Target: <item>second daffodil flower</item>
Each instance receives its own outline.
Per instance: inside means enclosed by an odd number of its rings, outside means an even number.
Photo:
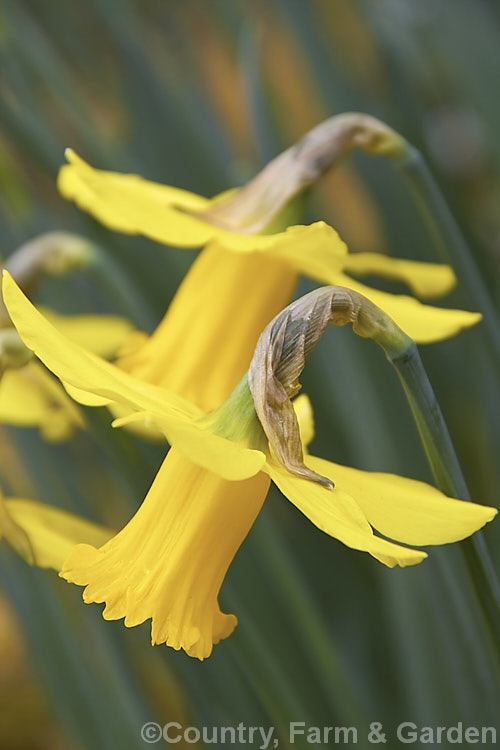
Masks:
[[[13,326],[3,305],[0,294],[0,423],[21,427],[38,428],[45,440],[59,442],[70,438],[76,428],[83,428],[85,424],[81,410],[67,394],[60,384],[24,346]],[[96,250],[84,237],[66,232],[52,231],[38,236],[20,247],[8,257],[5,266],[26,292],[31,294],[45,276],[63,276],[72,271],[89,268],[97,261]],[[45,307],[44,315],[61,331],[71,339],[100,356],[111,359],[116,356],[125,341],[129,341],[134,328],[131,323],[123,318],[111,315],[62,315]]]
[[[410,295],[396,295],[369,288],[351,275],[376,274],[405,282],[416,296],[426,299],[447,294],[456,282],[449,266],[404,260],[373,253],[350,253],[336,231],[323,222],[285,228],[294,214],[292,202],[311,186],[351,148],[358,147],[379,155],[400,148],[400,137],[382,123],[363,114],[338,115],[322,123],[271,162],[247,185],[211,199],[136,176],[103,171],[89,166],[72,151],[67,151],[68,164],[62,167],[58,181],[60,192],[112,229],[132,234],[141,234],[162,243],[183,247],[205,246],[192,265],[162,321],[151,336],[139,344],[133,339],[118,363],[121,368],[150,383],[166,387],[184,396],[206,411],[216,408],[237,384],[249,364],[259,334],[270,320],[289,302],[300,274],[325,284],[343,285],[358,291],[386,311],[418,344],[440,341],[476,324],[481,316],[474,312],[440,308],[424,304]],[[149,435],[157,435],[150,425],[139,421],[128,428]],[[114,414],[125,414],[127,409],[114,405]],[[228,325],[238,309],[237,325]],[[171,456],[172,473],[179,471]],[[189,466],[184,463],[182,468],[189,474]]]
[[[288,302],[300,274],[323,284],[342,285],[358,291],[387,312],[409,336],[419,343],[439,341],[475,324],[481,318],[477,313],[428,306],[407,295],[394,295],[368,287],[353,277],[374,274],[406,283],[415,295],[423,299],[440,297],[451,291],[456,281],[452,268],[445,265],[400,259],[377,253],[350,253],[336,231],[322,221],[309,225],[291,225],[295,202],[351,149],[358,147],[371,154],[397,153],[402,147],[402,138],[382,122],[361,113],[347,113],[330,118],[306,134],[299,142],[276,157],[246,185],[210,199],[181,189],[149,181],[137,175],[105,171],[92,167],[69,148],[66,153],[68,163],[60,169],[58,183],[61,193],[113,230],[145,236],[158,242],[177,247],[206,248],[193,265],[189,279],[189,293],[196,298],[206,289],[229,298],[227,304],[220,298],[220,316],[230,304],[239,303],[242,291],[265,285],[277,304],[260,329]],[[171,325],[157,329],[150,346],[146,345],[129,367],[143,367],[159,380],[162,376],[152,372],[152,348],[176,348],[176,357],[190,361],[185,330],[170,331]],[[164,361],[155,363],[161,373],[165,370]],[[207,338],[206,349],[213,343]]]
[[[329,321],[339,326],[350,321],[359,335],[372,337],[388,350],[407,338],[382,311],[354,291],[336,288],[321,289],[292,304],[272,321],[261,336],[250,369],[224,403],[209,415],[170,390],[142,381],[86,351],[60,334],[32,305],[6,273],[3,285],[5,303],[23,341],[62,381],[72,396],[84,403],[99,404],[117,402],[154,421],[174,447],[159,472],[142,506],[123,530],[99,547],[80,543],[72,549],[59,574],[68,581],[85,586],[85,602],[106,602],[105,619],[125,618],[127,627],[152,619],[152,643],[166,643],[202,660],[210,654],[214,643],[229,635],[236,625],[236,616],[221,612],[217,596],[229,565],[261,508],[271,477],[290,501],[318,527],[350,547],[368,552],[388,567],[414,565],[425,559],[426,553],[375,535],[372,528],[400,543],[420,546],[452,542],[468,536],[493,518],[497,510],[449,498],[427,484],[393,475],[359,471],[307,455],[304,450],[311,433],[311,415],[304,399],[295,411],[290,400],[299,391],[298,379],[306,359]]]

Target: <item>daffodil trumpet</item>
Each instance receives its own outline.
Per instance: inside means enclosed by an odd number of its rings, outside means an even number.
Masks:
[[[231,633],[237,622],[234,615],[221,613],[217,598],[228,567],[259,512],[271,478],[287,498],[318,527],[351,548],[365,551],[389,567],[415,565],[427,557],[424,551],[402,545],[423,546],[451,542],[468,536],[494,517],[496,509],[451,499],[427,484],[394,475],[366,472],[332,463],[305,453],[311,436],[312,416],[306,399],[294,400],[304,464],[313,474],[304,476],[283,464],[273,447],[278,440],[259,420],[261,397],[251,395],[260,376],[261,346],[251,367],[250,385],[247,375],[220,408],[209,414],[165,388],[146,383],[67,340],[32,306],[8,275],[4,274],[4,300],[23,340],[62,381],[75,399],[93,405],[116,401],[157,422],[172,446],[145,500],[131,521],[100,548],[87,543],[74,545],[59,574],[66,580],[85,586],[84,601],[106,602],[105,619],[124,618],[128,627],[152,618],[152,643],[164,642],[201,659],[209,655],[214,644]],[[296,339],[294,322],[289,342],[285,336],[277,370],[282,374],[288,350],[291,358],[303,356],[314,336]],[[377,312],[374,319],[358,315],[361,335],[371,335],[374,322],[386,319]],[[345,302],[336,322],[351,322]],[[325,477],[336,486],[331,490],[316,478]],[[342,289],[335,295],[353,294]],[[283,314],[294,316],[290,308]]]

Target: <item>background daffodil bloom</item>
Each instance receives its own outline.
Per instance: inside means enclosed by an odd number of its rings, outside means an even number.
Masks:
[[[31,359],[31,354],[22,343],[13,327],[0,296],[0,423],[26,427],[38,427],[46,440],[58,442],[69,438],[77,427],[84,427],[84,420],[80,410],[56,381],[39,362]],[[50,231],[36,236],[16,249],[5,262],[5,267],[25,292],[31,295],[44,277],[63,277],[73,271],[97,267],[101,260],[101,253],[87,238],[70,232]],[[115,357],[125,340],[129,340],[133,327],[131,323],[124,318],[112,315],[62,315],[43,307],[45,317],[69,338],[105,358]]]
[[[475,313],[424,306],[415,299],[405,295],[393,295],[367,287],[347,274],[377,274],[407,283],[414,293],[423,298],[438,297],[449,292],[456,282],[453,272],[448,266],[397,259],[374,253],[349,254],[345,245],[334,230],[323,222],[305,226],[293,226],[284,231],[267,234],[248,233],[244,228],[234,228],[213,217],[209,210],[224,203],[224,196],[208,199],[186,191],[148,181],[136,175],[121,174],[94,169],[69,149],[67,155],[69,163],[60,170],[58,184],[61,192],[110,228],[131,234],[140,234],[162,243],[182,247],[200,247],[208,244],[210,259],[205,260],[198,279],[206,284],[213,279],[216,266],[228,264],[233,272],[250,273],[243,288],[251,288],[252,272],[248,261],[255,260],[254,269],[260,265],[257,277],[259,283],[263,273],[271,272],[271,260],[279,271],[283,287],[293,286],[299,273],[324,284],[345,286],[358,291],[387,312],[404,331],[419,344],[445,339],[478,322],[480,316]],[[221,272],[220,289],[227,283],[226,294],[236,290],[237,279],[232,279],[229,269]],[[228,201],[235,193],[229,192]],[[241,294],[238,287],[236,298]],[[237,257],[231,261],[231,254]]]
[[[0,539],[4,538],[28,563],[43,568],[59,570],[75,545],[84,542],[98,546],[103,544],[114,534],[111,530],[62,510],[33,500],[18,498],[4,498],[0,493]]]
[[[33,359],[23,366],[13,369],[6,369],[0,380],[0,422],[22,427],[37,427],[45,439],[54,442],[59,442],[71,437],[75,429],[84,427],[84,419],[80,409],[56,380],[39,361]],[[130,337],[133,327],[129,321],[121,317],[109,315],[84,315],[68,316],[43,308],[45,317],[70,339],[77,342],[102,357],[111,358],[116,355],[125,340]]]
[[[235,616],[222,613],[216,597],[234,555],[260,510],[271,478],[294,505],[321,529],[353,548],[366,551],[389,567],[413,565],[424,559],[426,553],[396,544],[373,534],[372,525],[383,535],[414,545],[440,544],[464,538],[493,518],[497,510],[448,498],[430,485],[388,474],[375,474],[340,466],[308,455],[304,460],[312,470],[335,481],[334,491],[292,474],[276,461],[267,448],[245,378],[223,407],[229,412],[230,438],[213,433],[220,429],[216,414],[208,419],[200,419],[202,411],[166,389],[148,384],[80,348],[65,338],[32,306],[8,275],[4,275],[4,300],[24,342],[58,375],[75,397],[86,403],[117,401],[151,416],[174,444],[139,510],[122,531],[98,548],[88,544],[74,546],[60,573],[66,580],[85,586],[84,601],[106,602],[105,619],[125,618],[127,627],[152,619],[152,643],[164,642],[201,659],[210,654],[213,644],[230,634],[237,623]],[[311,420],[306,409],[302,438],[310,438]],[[194,463],[185,460],[182,454],[188,454]]]

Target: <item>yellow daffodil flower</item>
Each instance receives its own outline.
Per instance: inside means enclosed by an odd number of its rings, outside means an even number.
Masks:
[[[0,296],[0,422],[17,426],[38,428],[46,440],[57,442],[68,439],[76,428],[84,426],[83,414],[60,385],[31,354],[24,346],[13,328]],[[25,243],[10,254],[5,263],[5,267],[17,281],[23,290],[31,294],[44,276],[64,276],[75,270],[89,269],[100,263],[100,252],[84,237],[70,232],[52,231],[37,236]],[[125,341],[130,339],[133,327],[128,321],[117,316],[107,315],[65,316],[44,308],[44,315],[63,333],[86,348],[105,358],[115,357]]]
[[[150,338],[138,343],[135,338],[119,362],[122,368],[149,382],[166,386],[207,409],[214,409],[236,385],[249,363],[259,334],[272,317],[289,302],[301,273],[323,283],[343,285],[358,291],[382,308],[418,343],[428,343],[449,337],[478,322],[481,316],[471,312],[432,307],[406,295],[395,295],[368,288],[346,273],[375,273],[405,282],[421,297],[439,296],[448,292],[455,282],[453,272],[446,266],[401,260],[371,253],[350,254],[334,229],[321,222],[308,226],[294,226],[283,232],[264,235],[251,234],[217,225],[208,211],[223,204],[224,198],[209,200],[185,191],[149,182],[134,175],[122,175],[93,169],[72,152],[68,151],[69,164],[62,168],[59,177],[60,191],[109,227],[134,234],[139,233],[165,243],[193,247],[208,243],[191,267],[165,317]],[[157,434],[152,427],[136,422],[129,428],[150,436]],[[238,328],[229,332],[227,321],[232,320],[236,307],[238,311]],[[114,414],[122,414],[123,410],[115,405]]]
[[[393,295],[367,287],[349,275],[377,274],[406,283],[414,293],[423,298],[437,297],[448,293],[455,284],[454,274],[448,266],[397,259],[374,253],[350,253],[336,232],[322,221],[306,226],[293,226],[284,231],[265,234],[250,232],[245,224],[232,225],[230,211],[222,211],[225,201],[234,201],[234,191],[210,200],[183,190],[148,181],[136,175],[120,174],[93,169],[72,151],[67,150],[68,163],[61,169],[58,182],[61,193],[74,201],[109,228],[131,234],[140,234],[162,243],[182,247],[200,247],[208,244],[209,258],[204,259],[199,281],[205,287],[215,273],[221,273],[221,283],[217,286],[239,302],[242,289],[256,289],[249,283],[254,277],[260,284],[273,265],[284,288],[292,289],[300,273],[324,284],[345,286],[358,291],[387,312],[406,333],[418,343],[428,343],[449,337],[478,322],[481,317],[475,313],[426,306],[406,295]],[[250,274],[244,286],[236,286],[232,277],[235,271]],[[258,273],[252,275],[250,261]],[[273,227],[267,226],[264,230],[269,232]]]
[[[84,601],[107,602],[103,615],[107,619],[125,618],[125,625],[133,626],[152,618],[152,643],[165,643],[201,659],[209,655],[214,644],[231,633],[237,622],[234,615],[221,613],[217,597],[227,569],[259,512],[272,479],[293,504],[321,529],[353,548],[366,551],[389,567],[413,565],[422,561],[426,553],[375,536],[372,525],[383,535],[411,545],[441,544],[464,538],[492,519],[497,510],[451,499],[427,484],[392,475],[359,471],[310,456],[303,458],[312,472],[335,479],[335,490],[290,473],[272,454],[255,411],[246,376],[222,407],[226,419],[219,420],[216,413],[205,417],[202,409],[166,388],[150,384],[93,355],[65,338],[33,307],[6,273],[3,281],[4,300],[24,342],[61,379],[72,396],[84,403],[99,404],[117,401],[157,422],[172,446],[141,508],[121,531],[100,547],[87,543],[74,546],[62,568],[61,577],[85,587]],[[311,415],[303,399],[296,414],[306,413],[301,432],[303,442],[311,437]]]

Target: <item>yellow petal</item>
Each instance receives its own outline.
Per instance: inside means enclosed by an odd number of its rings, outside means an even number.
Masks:
[[[7,370],[4,374],[0,384],[0,421],[4,423],[27,427],[36,427],[43,423],[47,415],[48,402],[49,400],[36,375],[36,369],[27,366],[17,370]]]
[[[64,381],[63,382],[64,388],[71,398],[83,405],[95,407],[100,406],[107,406],[114,403],[108,398],[96,395],[95,393],[91,393],[75,387]],[[128,411],[130,407],[126,407]]]
[[[193,405],[166,389],[147,384],[81,348],[67,339],[50,324],[43,317],[26,298],[9,275],[5,272],[3,286],[4,300],[13,321],[26,345],[34,351],[40,359],[66,383],[75,398],[82,391],[125,404],[141,412],[149,412],[163,431],[168,441],[196,462],[230,480],[240,480],[254,475],[259,472],[265,460],[264,454],[212,434],[200,424],[195,424],[194,420],[204,415]]]
[[[272,235],[245,234],[216,226],[194,215],[211,206],[211,201],[191,193],[148,181],[136,175],[114,173],[94,169],[69,149],[66,154],[69,163],[60,170],[58,186],[64,196],[73,200],[109,228],[131,234],[140,234],[162,243],[180,247],[200,247],[215,239],[224,248],[246,252],[269,249],[285,239],[302,242],[310,227],[294,227],[290,230]],[[320,221],[312,234],[316,238],[324,232],[326,225]],[[326,228],[329,238],[336,234],[331,228]]]
[[[71,582],[85,586],[84,597],[85,602],[107,602],[103,615],[107,620],[125,618],[125,626],[132,627],[152,618],[152,644],[165,642],[176,649],[184,649],[189,655],[202,659],[210,655],[214,644],[231,634],[237,623],[236,616],[221,612],[218,601],[218,594],[226,572],[238,548],[250,529],[265,499],[269,483],[264,474],[237,484],[229,483],[195,465],[173,448],[168,454],[144,502],[127,526],[99,550],[86,544],[76,547],[65,564],[61,576]]]
[[[356,274],[374,274],[405,282],[415,294],[423,298],[429,298],[445,295],[455,286],[456,278],[452,269],[447,265],[421,262],[395,258],[378,253],[348,253],[346,246],[334,230],[322,222],[318,222],[307,227],[299,226],[291,228],[283,240],[275,236],[275,244],[267,249],[267,253],[290,264],[298,272],[323,284],[350,286],[342,281],[347,278],[343,272],[351,271]]]
[[[461,540],[478,530],[495,517],[497,509],[449,498],[437,489],[423,482],[385,473],[368,472],[335,464],[312,456],[307,459],[307,464],[316,471],[332,478],[336,487],[350,493],[355,499],[369,523],[383,535],[407,544],[421,546],[442,544]]]
[[[292,401],[299,425],[300,436],[303,447],[305,448],[311,443],[314,438],[315,434],[314,415],[311,403],[309,397],[305,394],[301,394]]]
[[[265,462],[265,454],[261,451],[247,448],[210,432],[195,423],[190,423],[184,420],[176,420],[171,417],[166,420],[159,415],[143,412],[115,419],[112,426],[118,427],[138,420],[143,424],[149,420],[160,428],[170,444],[195,463],[229,481],[243,480],[253,476],[260,472]]]
[[[113,535],[112,531],[101,526],[57,508],[30,500],[6,498],[4,502],[9,515],[15,523],[24,531],[28,538],[33,552],[34,562],[38,567],[49,568],[60,571],[66,558],[77,544],[86,543],[101,546]]]
[[[345,285],[362,292],[361,286],[342,282],[342,267],[351,268],[361,273],[368,270],[404,280],[421,296],[432,296],[447,292],[453,283],[453,274],[448,267],[435,264],[423,264],[371,254],[349,255],[345,245],[334,230],[322,221],[312,225],[291,227],[284,232],[268,235],[245,234],[215,226],[189,212],[202,212],[213,202],[188,192],[150,182],[135,175],[126,175],[93,169],[71,151],[66,154],[70,163],[61,169],[58,184],[63,195],[74,200],[110,228],[133,234],[142,234],[163,243],[184,247],[196,247],[215,241],[221,248],[246,253],[264,251],[289,267],[322,283]],[[432,341],[447,337],[477,322],[478,317],[470,318],[472,314],[455,311],[462,316],[452,316],[450,311],[445,311],[437,321],[430,317],[417,326],[415,319],[421,311],[416,302],[413,306],[406,304],[401,311],[401,317],[410,329],[416,331],[418,341]],[[436,324],[436,334],[429,328]],[[400,297],[400,301],[412,299]]]
[[[35,555],[29,538],[25,531],[16,523],[10,514],[6,502],[0,493],[0,540],[5,539],[21,558],[31,565],[35,565]]]
[[[94,169],[74,153],[71,149],[66,149],[66,157],[69,163],[61,168],[58,179],[58,187],[64,197],[74,200],[82,209],[87,211],[109,228],[131,234],[144,234],[158,240],[181,246],[195,246],[205,244],[207,240],[207,231],[203,222],[193,219],[187,211],[202,211],[210,205],[210,201],[200,196],[181,190],[148,181],[136,175],[115,173]],[[170,238],[166,240],[157,236],[158,232]]]
[[[60,383],[34,359],[24,367],[17,370],[7,370],[0,382],[0,422],[18,426],[39,428],[46,439],[52,442],[59,442],[69,438],[77,427],[84,427],[84,421],[79,408],[67,395]]]
[[[202,415],[201,411],[180,397],[162,388],[150,385],[122,371],[115,366],[86,351],[59,333],[35,308],[17,286],[10,275],[4,271],[3,286],[3,297],[11,318],[24,342],[62,381],[77,389],[129,405],[136,409],[151,411],[167,416],[171,414],[175,417],[196,418]]]
[[[141,437],[146,440],[157,443],[164,442],[165,438],[162,430],[151,417],[151,414],[146,412],[135,412],[131,413],[129,408],[120,404],[112,403],[108,405],[109,410],[114,418],[112,425],[114,427],[124,428],[132,433]]]
[[[294,476],[275,463],[269,460],[264,469],[286,497],[321,530],[337,539],[349,547],[368,552],[374,557],[390,567],[397,565],[402,567],[417,564],[427,556],[423,552],[402,547],[375,536],[365,516],[351,495],[342,488],[336,487],[332,490],[327,489],[317,483]],[[323,470],[323,475],[335,480],[334,472]],[[307,464],[312,466],[308,459]]]
[[[406,334],[418,343],[431,343],[448,338],[478,323],[481,319],[481,315],[477,313],[454,309],[440,308],[423,304],[411,297],[404,295],[395,295],[373,289],[343,274],[339,273],[336,278],[338,285],[347,287],[362,294],[388,314]]]
[[[416,295],[422,298],[434,298],[446,295],[453,289],[456,283],[456,277],[451,267],[443,264],[421,262],[396,258],[379,253],[360,252],[362,253],[351,253],[345,258],[343,266],[345,272],[357,275],[374,274],[405,282]]]
[[[114,357],[133,331],[131,322],[118,316],[106,315],[80,315],[68,316],[59,314],[47,308],[39,307],[40,311],[51,324],[64,335],[74,342],[97,355],[107,359]]]

